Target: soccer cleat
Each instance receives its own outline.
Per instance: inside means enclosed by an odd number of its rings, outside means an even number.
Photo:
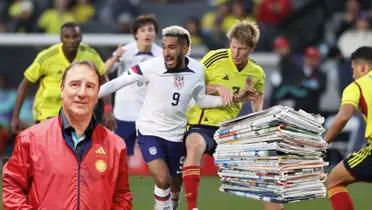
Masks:
[[[177,210],[177,209],[179,205],[179,196],[180,192],[171,192],[171,196],[170,196],[171,198],[173,210]]]
[[[165,203],[160,204],[162,203],[156,203],[154,209],[155,210],[172,210],[172,207],[171,206],[166,204],[167,203],[163,204]]]
[[[172,204],[173,210],[177,210],[177,209],[179,205],[179,201],[177,200],[172,200]]]

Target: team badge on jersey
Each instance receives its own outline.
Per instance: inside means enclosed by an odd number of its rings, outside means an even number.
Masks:
[[[107,164],[104,160],[100,159],[98,159],[95,163],[95,167],[97,171],[101,172],[105,172],[107,168]]]
[[[248,86],[252,86],[253,80],[252,76],[247,76],[246,81],[246,85]]]
[[[148,149],[150,154],[152,155],[156,155],[157,153],[157,148],[154,146],[153,146]]]
[[[177,75],[176,74],[175,79],[174,85],[177,90],[181,89],[184,85],[184,79],[183,75]]]

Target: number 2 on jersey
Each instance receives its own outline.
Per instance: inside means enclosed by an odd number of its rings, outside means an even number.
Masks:
[[[171,104],[173,105],[171,106],[177,106],[179,102],[180,97],[180,93],[176,92],[173,94],[173,100]]]

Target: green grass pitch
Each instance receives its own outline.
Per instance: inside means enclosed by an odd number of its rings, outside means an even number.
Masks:
[[[220,192],[218,191],[219,181],[217,177],[202,177],[200,186],[199,209],[204,210],[259,210],[263,209],[260,201],[233,196],[226,193]],[[130,176],[130,187],[133,193],[134,199],[134,206],[133,210],[149,210],[153,209],[153,181],[151,177]],[[372,199],[372,187],[368,184],[361,183],[352,185],[349,189],[355,205],[356,210],[362,210],[372,209],[372,202],[368,199]],[[323,198],[324,199],[319,199],[294,203],[285,205],[285,210],[331,210],[331,207],[327,199]],[[181,202],[179,210],[185,210],[186,208],[184,199],[182,194],[181,198]],[[2,204],[2,196],[0,196],[0,204]],[[2,205],[0,205],[0,209],[2,209]],[[1,181],[0,183],[1,188],[2,190]]]
[[[199,194],[199,210],[263,210],[262,206],[262,202],[250,199],[243,198],[217,191],[220,184],[217,177],[202,177]],[[130,179],[130,186],[134,196],[134,210],[149,210],[153,209],[153,181],[151,177],[132,176]],[[372,199],[372,188],[370,184],[360,183],[362,184],[354,184],[348,188],[354,202],[355,208],[357,210],[372,209],[372,202],[367,199]],[[329,201],[325,198],[322,199],[319,199],[288,204],[285,205],[285,210],[332,210]],[[179,210],[185,210],[186,207],[184,198],[182,194],[181,202]]]

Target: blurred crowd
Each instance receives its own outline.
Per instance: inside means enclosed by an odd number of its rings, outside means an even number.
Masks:
[[[58,34],[62,24],[69,21],[77,22],[85,27],[87,32],[123,33],[129,32],[128,27],[134,19],[134,17],[140,14],[139,7],[140,0],[4,0],[0,2],[0,10],[1,14],[0,21],[0,31],[13,32],[43,32],[51,34]]]
[[[197,1],[193,0],[174,1],[168,0],[42,0],[2,0],[0,4],[0,32],[42,32],[54,34],[58,34],[60,25],[68,21],[74,21],[82,25],[84,33],[130,33],[130,29],[135,17],[141,14],[151,12],[151,8],[146,10],[146,4],[161,4],[163,9],[154,11],[160,22],[168,22],[166,13],[176,14],[173,20],[173,24],[184,24],[192,34],[194,47],[201,46],[207,49],[215,49],[226,46],[227,41],[225,35],[227,31],[236,20],[250,20],[258,23],[262,32],[260,42],[255,51],[272,51],[272,41],[278,36],[285,36],[292,43],[291,47],[293,51],[299,53],[309,46],[318,46],[322,44],[329,46],[337,46],[346,57],[362,43],[372,43],[370,16],[372,4],[369,0],[331,0],[327,1],[317,0],[206,0]],[[198,4],[203,5],[202,12],[195,14],[191,9],[187,11],[187,5]],[[177,18],[177,14],[185,13],[189,16],[185,18],[180,14]]]

